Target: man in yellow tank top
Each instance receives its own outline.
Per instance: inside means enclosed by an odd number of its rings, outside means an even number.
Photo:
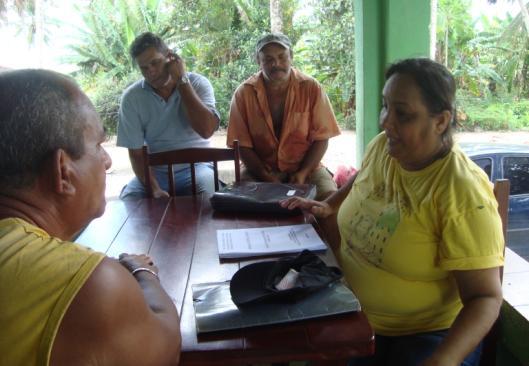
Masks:
[[[70,78],[54,72],[42,70],[18,70],[0,73],[0,213],[0,352],[0,365],[178,365],[181,341],[178,314],[173,303],[158,281],[156,268],[148,256],[123,254],[116,261],[68,240],[90,221],[103,213],[105,206],[105,171],[111,166],[111,159],[102,146],[106,135],[94,108],[86,96]]]

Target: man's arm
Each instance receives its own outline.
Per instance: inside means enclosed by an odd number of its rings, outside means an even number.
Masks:
[[[190,83],[184,84],[177,87],[179,91],[189,120],[192,128],[202,137],[206,139],[212,136],[219,124],[219,119],[217,115],[206,106],[198,96]]]
[[[142,149],[129,149],[129,156],[131,163],[132,169],[136,176],[145,187],[146,178],[144,173],[143,160],[143,153]],[[161,189],[157,180],[151,169],[149,177],[150,180],[154,198],[167,197],[170,195],[167,192]]]
[[[290,182],[293,183],[303,184],[307,182],[307,179],[313,171],[317,168],[321,161],[327,149],[328,145],[328,138],[323,140],[314,141],[308,151],[307,151],[298,171],[291,175]]]
[[[265,182],[280,182],[279,178],[271,173],[269,169],[266,166],[261,160],[252,148],[240,147],[240,156],[245,166],[252,176],[254,176],[257,180]]]
[[[176,86],[179,92],[189,121],[191,126],[199,135],[205,139],[211,137],[214,132],[218,127],[219,123],[219,118],[212,110],[205,105],[195,91],[190,82]],[[186,72],[184,60],[178,55],[171,53],[169,56],[169,60],[168,69],[173,80],[178,81]]]
[[[157,277],[148,272],[142,271],[132,276],[126,268],[115,260],[106,257],[96,268],[74,299],[61,322],[52,350],[50,366],[92,364],[102,366],[109,365],[178,365],[181,346],[181,339],[178,314],[172,301],[161,286]],[[150,267],[156,272],[156,268],[146,263],[140,267]]]

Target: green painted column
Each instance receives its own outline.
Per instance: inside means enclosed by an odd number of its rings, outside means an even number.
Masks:
[[[378,119],[381,103],[381,92],[384,82],[383,74],[386,67],[392,62],[399,59],[411,57],[428,56],[430,48],[430,35],[429,31],[430,19],[430,1],[426,0],[355,0],[354,4],[355,24],[356,80],[356,128],[357,138],[356,165],[359,166],[366,146],[373,137],[379,132]]]
[[[382,74],[385,57],[383,44],[385,24],[383,15],[384,1],[378,0],[355,0],[354,5],[355,29],[355,44],[356,62],[355,66],[356,84],[356,165],[360,167],[364,151],[367,144],[379,131],[378,118],[380,107],[380,92],[382,84]]]

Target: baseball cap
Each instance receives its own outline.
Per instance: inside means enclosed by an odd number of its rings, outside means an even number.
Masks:
[[[295,301],[327,286],[331,283],[338,280],[343,276],[339,268],[326,265],[317,255],[310,251],[305,250],[295,257],[284,258],[279,260],[253,263],[238,270],[231,279],[230,290],[232,300],[238,307],[264,301]],[[288,289],[278,290],[278,285],[292,269],[297,273],[297,278]]]
[[[271,43],[275,43],[280,45],[289,50],[291,50],[291,42],[289,38],[285,35],[281,33],[271,33],[264,36],[257,42],[256,49],[256,54],[258,54],[262,49],[262,48]]]

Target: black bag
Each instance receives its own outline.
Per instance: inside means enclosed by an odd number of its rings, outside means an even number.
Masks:
[[[297,196],[310,199],[314,199],[316,195],[316,186],[309,184],[267,183],[265,182],[238,182],[226,186],[214,193],[210,200],[213,209],[219,211],[285,214],[295,215],[300,214],[300,209],[289,210],[280,206],[279,201],[290,197]]]

